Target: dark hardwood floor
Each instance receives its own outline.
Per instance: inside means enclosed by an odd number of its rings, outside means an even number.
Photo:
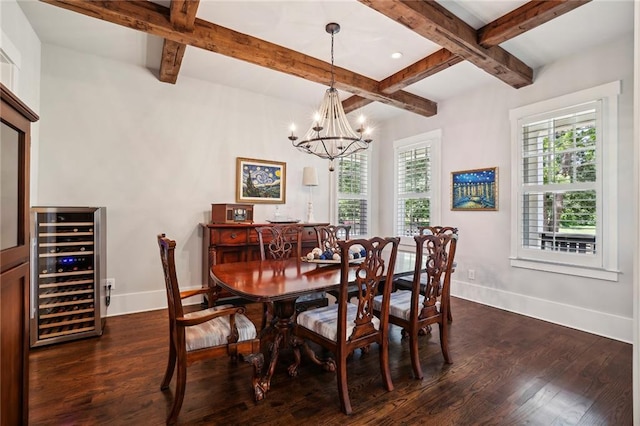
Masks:
[[[379,373],[377,347],[363,357],[359,353],[351,360],[348,373],[353,415],[347,417],[340,411],[335,374],[323,372],[305,359],[299,377],[290,378],[285,371],[291,354],[285,353],[272,382],[272,388],[265,401],[254,403],[250,385],[251,367],[244,363],[233,365],[224,359],[203,362],[190,367],[184,404],[178,420],[180,424],[265,424],[280,425],[303,424],[315,425],[372,424],[380,425],[417,424],[466,425],[632,425],[632,349],[630,345],[452,297],[453,320],[449,345],[454,364],[444,365],[440,350],[437,329],[421,341],[421,359],[425,378],[421,381],[412,378],[407,341],[400,340],[400,330],[393,325],[390,347],[394,392],[385,392]],[[31,350],[30,358],[30,424],[38,425],[163,425],[170,406],[173,391],[164,393],[159,389],[167,361],[168,329],[166,310],[108,318],[104,336]],[[262,309],[256,305],[249,313],[258,325]],[[170,389],[175,389],[175,377]]]

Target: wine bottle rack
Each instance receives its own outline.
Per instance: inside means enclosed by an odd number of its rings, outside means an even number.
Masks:
[[[33,347],[102,334],[106,309],[105,295],[102,286],[106,269],[105,208],[81,207],[33,207],[32,212],[32,281],[31,304],[31,346]]]

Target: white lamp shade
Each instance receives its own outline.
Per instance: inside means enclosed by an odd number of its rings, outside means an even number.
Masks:
[[[316,169],[313,167],[304,167],[303,170],[303,185],[306,186],[317,186],[319,185],[318,181],[318,177]]]

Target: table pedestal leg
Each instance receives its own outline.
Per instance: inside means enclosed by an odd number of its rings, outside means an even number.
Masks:
[[[270,348],[271,353],[271,357],[268,368],[265,375],[260,378],[254,377],[253,383],[256,402],[264,399],[270,388],[270,383],[276,367],[281,348],[286,348],[289,344],[289,337],[291,326],[291,319],[295,312],[295,299],[274,302],[274,314],[277,320],[270,322],[276,324],[272,327],[268,326],[263,332],[263,336],[270,333],[276,333]]]

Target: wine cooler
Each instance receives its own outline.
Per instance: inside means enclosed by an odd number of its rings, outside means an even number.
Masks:
[[[32,207],[31,212],[32,264],[30,323],[31,346],[35,347],[102,334],[106,312],[106,295],[103,288],[106,272],[106,207]]]

